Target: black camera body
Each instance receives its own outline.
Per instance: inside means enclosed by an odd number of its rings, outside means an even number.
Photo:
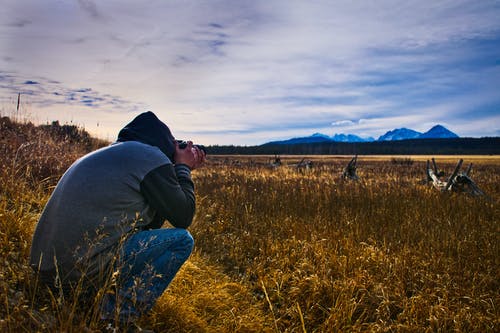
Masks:
[[[187,146],[187,141],[181,140],[176,140],[179,145],[180,150],[181,149],[185,149]],[[206,148],[202,145],[197,144],[193,144],[193,147],[196,147],[203,151],[206,155]]]

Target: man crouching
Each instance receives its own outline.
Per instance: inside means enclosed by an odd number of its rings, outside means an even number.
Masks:
[[[195,211],[194,185],[191,179],[191,171],[201,166],[205,161],[205,152],[188,140],[186,148],[181,148],[166,125],[151,112],[145,112],[138,116],[121,130],[115,143],[88,154],[75,162],[62,176],[43,211],[34,233],[29,263],[39,272],[39,278],[53,290],[69,293],[78,286],[88,291],[100,291],[113,278],[114,292],[106,292],[101,305],[101,317],[105,320],[116,320],[126,326],[151,309],[191,253],[194,239],[186,229],[191,225]],[[174,228],[161,228],[166,219]]]

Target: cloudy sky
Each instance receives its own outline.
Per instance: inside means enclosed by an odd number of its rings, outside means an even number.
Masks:
[[[394,128],[406,127],[423,132],[436,124],[442,124],[459,135],[476,137],[500,136],[500,0],[450,0],[363,1],[223,0],[204,1],[184,0],[117,1],[67,0],[3,0],[0,12],[0,115],[13,115],[16,111],[18,93],[21,93],[21,113],[36,122],[59,121],[85,126],[87,130],[104,138],[114,139],[118,130],[140,112],[151,110],[170,126],[175,136],[206,144],[254,145],[274,140],[310,135],[317,132],[326,134],[347,133],[376,138]]]

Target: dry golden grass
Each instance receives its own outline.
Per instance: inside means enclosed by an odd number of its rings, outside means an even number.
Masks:
[[[222,269],[212,264],[197,251],[182,268],[170,286],[157,303],[151,315],[142,320],[151,326],[161,332],[272,332],[272,319],[265,312],[258,300],[253,297],[246,286],[222,273]]]
[[[270,169],[240,158],[239,166],[206,168],[197,174],[198,192],[207,201],[199,208],[194,233],[200,247],[214,261],[221,263],[229,274],[248,283],[259,296],[264,288],[270,300],[278,331],[301,331],[301,314],[307,331],[426,331],[495,331],[498,327],[499,228],[498,221],[499,165],[495,164],[478,164],[471,176],[491,198],[473,198],[462,194],[440,193],[420,181],[425,178],[425,162],[403,167],[391,164],[388,160],[358,159],[360,182],[342,182],[339,176],[346,161],[318,161],[317,166],[308,172],[300,173],[293,168]],[[440,163],[440,167],[451,173],[455,163]]]
[[[464,163],[474,162],[471,177],[490,198],[477,198],[458,193],[441,193],[421,181],[425,178],[425,158],[411,156],[415,163],[408,165],[391,164],[391,157],[358,157],[358,182],[340,180],[340,175],[351,156],[310,156],[314,168],[299,173],[292,165],[303,159],[296,156],[281,156],[285,164],[278,168],[267,167],[273,156],[213,156],[206,167],[194,172],[198,201],[197,215],[192,230],[196,244],[194,253],[143,323],[159,332],[367,332],[497,332],[500,328],[499,231],[500,158],[465,156]],[[8,131],[1,129],[0,222],[0,332],[100,331],[103,325],[85,312],[70,313],[71,299],[63,303],[52,297],[39,285],[27,262],[33,228],[56,181],[70,164],[89,149],[67,141],[54,139],[33,127],[18,126]],[[436,157],[437,165],[448,174],[452,172],[458,157]]]

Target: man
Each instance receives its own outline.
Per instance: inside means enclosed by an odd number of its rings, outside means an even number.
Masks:
[[[68,294],[77,288],[107,291],[102,304],[101,318],[109,320],[117,319],[125,324],[136,319],[151,308],[189,256],[193,247],[193,240],[186,228],[190,227],[195,211],[194,185],[191,179],[191,171],[201,166],[205,160],[205,152],[188,141],[186,148],[181,148],[166,125],[150,111],[139,115],[119,132],[117,142],[89,154],[76,161],[63,175],[43,211],[34,233],[29,263],[39,272],[40,279],[53,289]],[[174,228],[160,229],[166,219]]]

